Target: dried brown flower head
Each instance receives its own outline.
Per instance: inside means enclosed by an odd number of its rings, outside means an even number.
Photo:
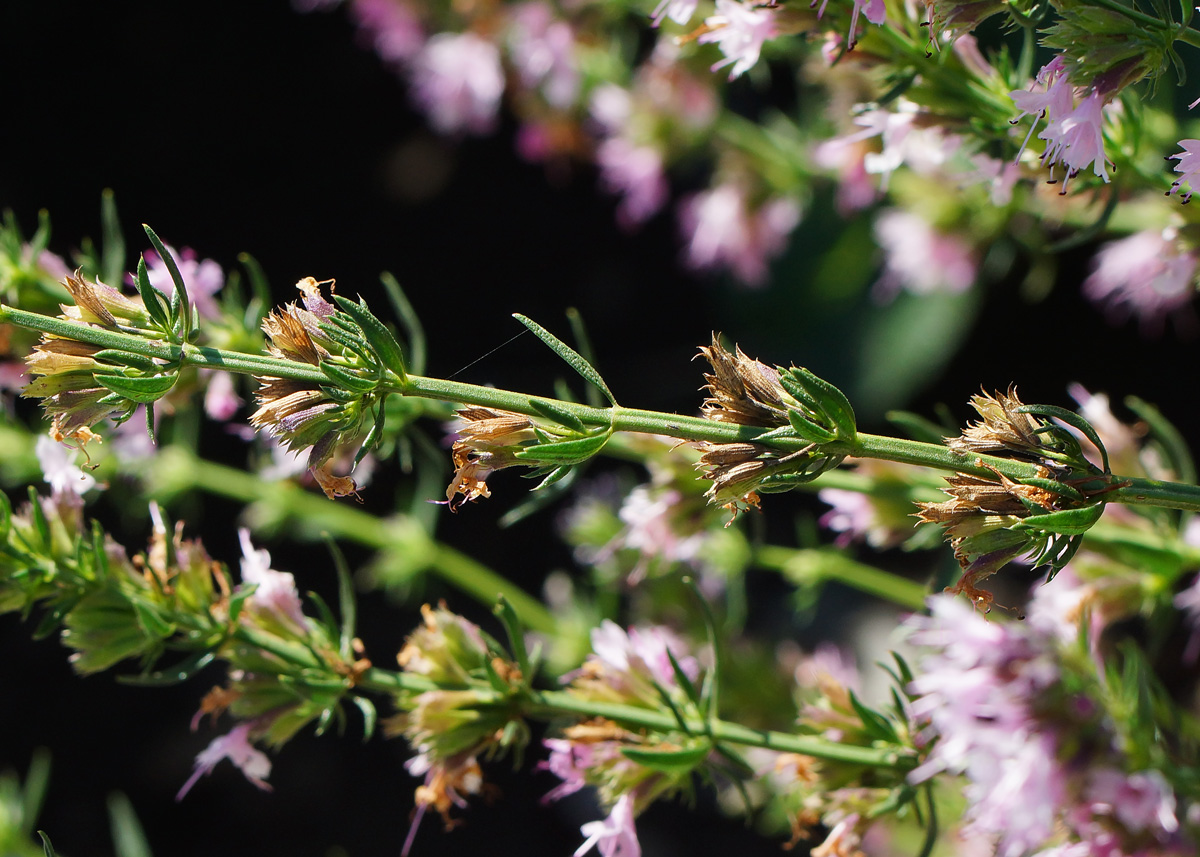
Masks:
[[[773,428],[788,424],[786,394],[779,380],[779,371],[748,357],[735,345],[735,352],[730,352],[721,345],[717,334],[713,332],[711,346],[702,346],[699,350],[712,367],[712,372],[704,375],[709,396],[701,407],[704,417],[717,421]]]

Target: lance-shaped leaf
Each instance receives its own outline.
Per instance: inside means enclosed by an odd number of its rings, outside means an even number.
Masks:
[[[140,403],[150,403],[158,400],[173,388],[178,378],[176,374],[135,377],[120,375],[105,375],[97,374],[94,379],[102,386],[130,401]]]
[[[1076,509],[1062,510],[1023,518],[1020,523],[1013,527],[1017,530],[1051,533],[1065,535],[1081,535],[1087,532],[1099,519],[1103,513],[1105,503],[1099,502],[1092,505]]]
[[[796,386],[800,387],[816,405],[817,412],[827,418],[841,440],[847,443],[853,443],[856,439],[857,434],[855,413],[847,397],[836,387],[803,367],[793,367],[786,370],[780,368],[780,382],[789,393],[794,395]]]
[[[338,386],[358,394],[368,393],[378,388],[378,381],[373,379],[365,378],[353,371],[342,367],[328,361],[322,361],[319,367],[326,376]]]
[[[638,764],[666,774],[678,775],[691,771],[703,762],[712,749],[707,744],[690,748],[665,750],[622,747],[621,752],[623,756]]]
[[[1099,435],[1087,420],[1078,414],[1063,408],[1051,405],[1024,405],[1017,408],[1015,412],[1054,418],[1080,431],[1095,447],[1101,455],[1103,469],[1106,474],[1111,472],[1107,450]]]
[[[549,443],[541,443],[521,448],[516,453],[516,457],[524,461],[560,464],[573,464],[587,460],[599,452],[606,444],[611,434],[611,430],[597,435]]]
[[[531,398],[528,403],[538,414],[563,426],[581,432],[586,430],[584,423],[572,412],[547,400],[535,398]]]
[[[149,279],[144,257],[139,257],[136,272],[135,281],[143,302],[152,320],[164,333],[171,334],[171,325],[169,317],[170,305],[165,296],[152,285]]]
[[[181,341],[189,341],[192,331],[191,305],[184,280],[172,255],[151,227],[143,223],[143,228],[156,251],[167,268],[173,282],[175,290],[172,302],[174,311],[175,331]]]
[[[406,365],[400,344],[384,324],[370,312],[365,301],[360,297],[358,304],[346,298],[334,295],[334,299],[342,310],[352,317],[355,323],[359,326],[382,366],[393,372],[403,381],[407,379]]]
[[[616,405],[615,397],[597,370],[581,355],[534,321],[521,314],[514,314],[513,317],[523,324],[549,347],[582,377],[601,391],[612,405]]]

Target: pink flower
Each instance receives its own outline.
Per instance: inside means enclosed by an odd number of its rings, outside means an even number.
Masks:
[[[1197,175],[1200,171],[1200,140],[1194,139],[1185,139],[1178,142],[1183,151],[1168,157],[1177,160],[1174,170],[1180,177],[1172,183],[1168,195],[1176,194],[1185,183],[1189,186],[1189,190],[1180,195],[1182,202],[1187,203],[1191,198]]]
[[[254,549],[248,529],[240,528],[239,533],[243,554],[241,569],[243,582],[257,587],[246,603],[260,617],[270,617],[284,621],[302,630],[308,629],[308,619],[304,616],[293,574],[270,569],[270,554],[264,549]]]
[[[271,770],[271,763],[268,757],[250,743],[249,734],[252,724],[248,722],[234,727],[230,732],[213,740],[208,747],[196,756],[194,772],[176,795],[176,801],[181,800],[198,780],[201,776],[209,774],[221,760],[227,758],[244,773],[247,779],[261,789],[271,791],[271,785],[265,781]]]
[[[355,0],[349,5],[351,16],[356,19],[360,32],[383,61],[393,65],[403,65],[417,55],[426,40],[419,19],[408,3],[403,0]]]
[[[753,6],[734,0],[716,0],[716,14],[707,18],[705,22],[706,31],[697,38],[698,43],[716,43],[726,58],[712,66],[712,71],[733,64],[729,77],[731,81],[757,64],[763,43],[779,34],[776,18],[777,8],[770,6]]]
[[[1086,794],[1092,814],[1113,816],[1130,832],[1156,831],[1161,839],[1179,829],[1175,794],[1160,772],[1152,770],[1128,774],[1112,769],[1100,769],[1092,773]]]
[[[655,27],[659,26],[665,16],[679,25],[685,25],[692,18],[698,4],[698,0],[661,0],[652,13],[652,22]]]
[[[413,61],[412,76],[414,101],[425,111],[436,130],[444,134],[489,133],[495,127],[505,83],[499,51],[494,44],[475,34],[443,32],[431,37]]]
[[[1089,299],[1105,305],[1119,319],[1132,314],[1138,316],[1146,327],[1152,330],[1160,328],[1165,317],[1187,305],[1192,297],[1198,259],[1193,252],[1180,250],[1175,241],[1176,231],[1169,228],[1161,231],[1147,230],[1104,245],[1093,258],[1093,270],[1083,283],[1083,292]]]
[[[212,419],[223,423],[233,418],[242,402],[241,398],[236,394],[232,375],[228,372],[222,371],[213,371],[207,375],[207,384],[205,392],[204,405],[205,413]]]
[[[875,24],[882,24],[886,18],[886,8],[884,0],[853,0],[853,8],[848,38],[847,49],[852,49],[857,43],[857,28],[860,14],[865,15],[868,21]]]
[[[1093,88],[1080,104],[1067,114],[1050,122],[1038,136],[1048,142],[1042,157],[1043,164],[1050,167],[1053,175],[1053,165],[1060,160],[1069,168],[1060,193],[1066,194],[1068,180],[1080,170],[1092,165],[1094,174],[1109,182],[1106,166],[1109,160],[1105,157],[1102,130],[1103,108],[1108,102],[1111,94]]]
[[[1035,84],[1043,87],[1041,92],[1018,90],[1009,93],[1020,113],[1011,121],[1014,125],[1025,115],[1034,115],[1035,119],[1017,155],[1018,162],[1040,119],[1045,118],[1052,122],[1069,113],[1072,109],[1074,101],[1073,89],[1067,79],[1064,62],[1062,56],[1057,56],[1040,70],[1035,79]]]
[[[881,299],[890,300],[902,290],[921,295],[939,292],[960,293],[970,288],[976,277],[977,265],[972,248],[956,236],[939,232],[918,215],[895,209],[880,212],[874,227],[875,236],[885,254],[884,270],[875,286],[875,293]]]
[[[598,660],[617,675],[611,677],[618,683],[624,677],[649,679],[666,688],[677,687],[677,679],[669,657],[673,656],[689,679],[695,680],[699,673],[699,666],[695,658],[687,654],[687,646],[673,633],[665,627],[632,628],[627,632],[611,620],[604,620],[599,627],[592,630],[591,639],[594,654],[588,660]]]
[[[621,137],[613,137],[602,142],[596,150],[596,159],[601,171],[600,182],[608,192],[622,195],[616,211],[618,223],[624,228],[631,229],[646,221],[661,209],[669,194],[669,187],[664,174],[662,155],[657,148],[647,145],[637,145]]]
[[[787,237],[800,220],[800,208],[792,199],[776,197],[754,212],[750,211],[743,191],[737,184],[727,183],[695,195],[681,202],[679,218],[688,241],[686,260],[689,266],[697,269],[727,267],[741,280],[750,285],[760,285],[766,278],[768,261],[784,249]]]
[[[634,823],[633,796],[627,793],[622,795],[614,805],[609,816],[604,820],[585,823],[581,828],[581,832],[586,838],[584,842],[574,853],[574,857],[581,857],[594,846],[602,857],[640,857],[641,851]]]
[[[76,498],[97,486],[97,480],[90,474],[85,472],[74,462],[76,450],[71,450],[65,444],[54,441],[49,435],[40,435],[35,446],[35,454],[43,474],[43,478],[51,487],[52,496],[56,499],[65,497]]]

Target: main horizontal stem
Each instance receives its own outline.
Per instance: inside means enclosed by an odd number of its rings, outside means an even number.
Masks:
[[[399,394],[502,409],[537,417],[545,411],[538,403],[569,413],[588,426],[609,427],[614,431],[664,435],[686,441],[718,443],[759,442],[787,453],[805,447],[807,442],[798,438],[761,439],[769,429],[675,414],[613,406],[601,408],[461,382],[411,375],[403,379],[389,373],[381,388]],[[318,365],[188,344],[173,343],[26,311],[0,304],[0,323],[7,322],[59,336],[145,356],[168,363],[220,369],[251,375],[288,378],[327,386],[333,383]],[[957,454],[946,446],[860,432],[853,443],[823,444],[822,453],[868,459],[878,459],[988,477],[999,472],[1017,481],[1039,475],[1036,465],[993,456]],[[1122,486],[1105,495],[1111,501],[1200,512],[1200,486],[1114,475],[1113,484]]]

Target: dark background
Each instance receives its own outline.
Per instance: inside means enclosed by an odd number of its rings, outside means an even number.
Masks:
[[[565,333],[564,309],[578,307],[595,340],[600,368],[625,405],[691,412],[698,406],[699,367],[690,360],[712,329],[723,330],[764,361],[807,365],[850,391],[867,390],[863,428],[878,431],[883,409],[902,405],[924,412],[947,400],[961,420],[972,392],[1018,381],[1026,400],[1067,404],[1066,382],[1159,401],[1185,430],[1196,409],[1190,391],[1193,343],[1174,332],[1147,342],[1131,324],[1115,328],[1077,296],[1087,256],[1067,257],[1057,289],[1037,304],[1020,299],[1014,277],[959,305],[871,307],[863,296],[820,297],[806,288],[813,258],[842,227],[826,215],[805,220],[770,289],[755,291],[680,270],[675,222],[663,215],[632,236],[614,227],[613,208],[586,167],[554,176],[515,157],[510,126],[488,140],[440,141],[409,108],[403,85],[364,47],[343,13],[299,15],[284,2],[37,2],[0,5],[0,72],[5,107],[0,125],[0,200],[31,232],[40,208],[54,217],[53,249],[65,255],[85,235],[98,235],[100,191],[113,188],[132,254],[141,250],[139,223],[148,221],[166,241],[232,267],[243,250],[257,257],[284,301],[300,276],[336,277],[341,291],[384,306],[377,274],[390,269],[405,287],[430,334],[430,375],[451,375],[521,331],[509,314],[517,310]],[[186,732],[204,682],[169,691],[119,687],[108,674],[79,680],[56,641],[29,642],[31,626],[6,615],[0,620],[0,767],[24,771],[34,747],[49,747],[55,760],[49,802],[39,823],[66,855],[108,855],[105,797],[117,789],[130,795],[156,854],[396,855],[404,840],[415,782],[400,768],[407,751],[397,742],[304,735],[275,757],[274,794],[261,794],[225,764],[178,805],[172,798],[212,733]],[[503,764],[490,772],[502,791],[497,801],[472,807],[464,827],[443,837],[436,819],[426,820],[415,854],[570,854],[579,843],[578,825],[596,814],[583,798],[545,809],[534,800],[554,783],[548,775],[512,777]],[[519,531],[497,535],[493,523],[522,489],[511,479],[496,499],[444,523],[438,534],[514,577],[539,575],[568,561],[564,547],[544,543],[548,516]],[[638,823],[647,854],[777,853],[778,846],[704,813],[663,806]],[[861,319],[937,311],[958,342],[951,360],[930,358],[882,393],[866,379],[889,356]],[[459,379],[548,392],[562,368],[534,338],[525,336],[462,372]],[[398,609],[364,597],[364,636],[374,652],[395,649],[413,621],[411,608]],[[214,555],[235,561],[234,509],[206,500],[203,533]],[[325,588],[324,571],[311,568],[312,550],[272,543],[277,567],[295,571],[303,587]]]

